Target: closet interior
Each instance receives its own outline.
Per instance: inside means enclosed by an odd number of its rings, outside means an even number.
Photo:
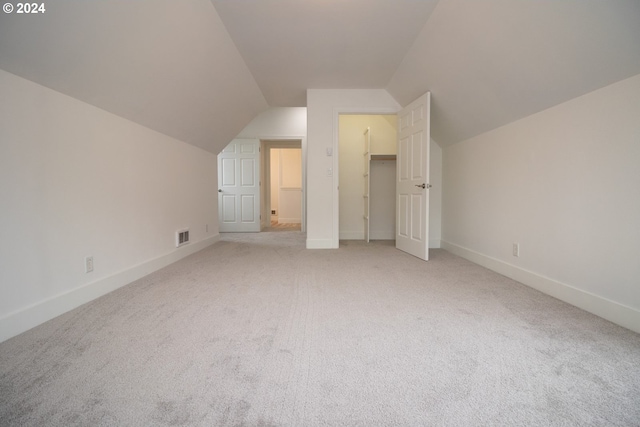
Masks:
[[[396,170],[396,149],[397,131],[395,115],[345,115],[340,117],[339,161],[340,221],[340,240],[395,240],[395,192]]]

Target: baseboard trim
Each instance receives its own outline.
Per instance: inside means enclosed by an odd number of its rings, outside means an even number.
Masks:
[[[370,239],[373,240],[395,240],[396,236],[395,235],[395,230],[388,231],[382,230],[371,230],[370,233]]]
[[[329,239],[307,239],[306,242],[306,248],[309,249],[335,249],[334,245],[333,244],[333,240]]]
[[[640,334],[640,311],[572,286],[521,268],[452,243],[442,240],[442,248],[466,259],[510,278],[530,287],[582,309]]]
[[[137,265],[128,269],[49,298],[8,314],[0,319],[0,343],[78,307],[84,304],[113,291],[209,246],[219,241],[221,235],[217,234],[202,241],[186,245],[170,253]]]
[[[339,236],[340,240],[364,240],[364,233],[361,231],[342,231]],[[375,240],[396,240],[395,232],[387,232],[371,231],[370,239]],[[429,239],[429,248],[434,249],[441,248],[441,239]]]
[[[341,231],[339,234],[339,239],[342,240],[364,240],[364,231]]]

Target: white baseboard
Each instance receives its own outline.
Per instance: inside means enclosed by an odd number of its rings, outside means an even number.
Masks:
[[[519,282],[605,319],[636,332],[640,333],[640,311],[591,293],[540,275],[505,262],[443,240],[442,248],[475,263],[508,277]]]
[[[113,291],[196,252],[201,250],[215,243],[220,239],[221,235],[217,234],[207,239],[183,246],[176,250],[167,254],[132,267],[107,277],[55,296],[49,298],[8,314],[0,319],[0,342],[4,341],[65,313],[97,298]]]
[[[340,240],[364,240],[364,231],[342,231],[339,236]],[[371,231],[370,239],[375,240],[395,240],[396,236],[394,231],[390,232],[380,231]],[[438,239],[429,239],[429,248],[434,249],[441,248],[441,241],[438,237]]]
[[[309,249],[335,249],[335,247],[332,239],[307,239],[306,242],[306,248]]]
[[[370,233],[370,240],[395,240],[395,231],[381,231],[371,230]],[[364,240],[364,231],[341,231],[339,235],[340,240]]]
[[[339,239],[342,240],[364,240],[364,230],[360,231],[340,231],[339,235]]]
[[[396,236],[395,235],[395,230],[371,230],[370,233],[370,239],[373,240],[395,240]]]

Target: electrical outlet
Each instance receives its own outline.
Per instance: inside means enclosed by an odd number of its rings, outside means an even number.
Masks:
[[[512,250],[514,258],[515,257],[519,257],[519,244],[517,243],[513,243]]]
[[[92,256],[87,256],[89,257],[85,257],[85,273],[89,273],[93,271],[94,269],[94,261]]]

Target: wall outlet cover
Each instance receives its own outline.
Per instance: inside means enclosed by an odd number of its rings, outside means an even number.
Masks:
[[[85,273],[89,273],[93,271],[94,269],[94,263],[92,255],[87,257],[85,257]]]

